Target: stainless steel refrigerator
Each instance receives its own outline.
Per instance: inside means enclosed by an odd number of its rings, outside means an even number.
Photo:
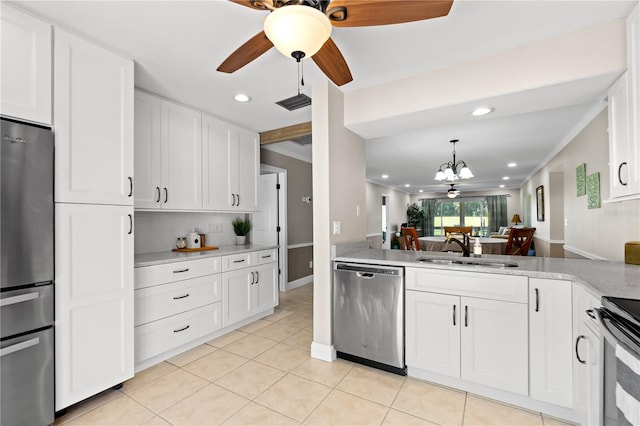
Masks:
[[[53,135],[50,129],[2,118],[0,129],[1,144],[0,161],[0,303],[0,425],[48,425],[54,422],[54,335],[53,322],[54,304],[53,175]]]

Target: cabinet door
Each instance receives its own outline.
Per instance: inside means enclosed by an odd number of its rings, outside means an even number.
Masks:
[[[224,273],[222,278],[223,288],[223,293],[222,298],[223,304],[222,325],[225,327],[248,317],[252,316],[252,289],[253,291],[251,269],[241,269],[234,271]]]
[[[630,130],[629,135],[632,152],[631,154],[634,161],[635,185],[636,193],[640,193],[640,6],[637,5],[627,17],[627,64],[629,72],[628,80],[629,90],[629,126]]]
[[[1,56],[0,113],[4,115],[49,125],[51,124],[51,98],[52,94],[51,79],[51,29],[50,25],[3,3],[0,9],[1,17]]]
[[[279,297],[277,282],[278,270],[277,263],[271,263],[260,266],[255,269],[255,278],[253,286],[255,294],[254,313],[257,313],[275,307],[278,303],[278,295]]]
[[[632,157],[634,150],[631,143],[630,132],[630,127],[628,81],[628,73],[624,73],[622,77],[609,89],[608,94],[609,142],[610,160],[610,195],[612,198],[628,195],[637,192],[634,169],[635,163]]]
[[[232,210],[235,199],[232,195],[235,191],[231,186],[231,172],[236,170],[234,165],[232,168],[232,151],[232,131],[229,125],[218,119],[204,115],[202,127],[203,136],[202,156],[203,170],[203,209],[208,210],[228,211]]]
[[[458,378],[460,377],[460,297],[455,296],[415,291],[407,291],[406,308],[406,364],[410,367],[414,367]]]
[[[529,337],[530,359],[530,396],[534,399],[570,408],[572,407],[572,317],[571,300],[572,294],[570,281],[530,278],[529,313],[530,333]]]
[[[524,395],[528,395],[528,333],[527,304],[461,297],[461,378],[467,380]]]
[[[237,149],[238,153],[237,180],[238,184],[237,189],[237,199],[236,208],[242,211],[258,211],[258,192],[259,166],[259,136],[255,133],[242,129],[238,129]]]
[[[56,28],[55,32],[54,97],[54,125],[56,134],[55,169],[55,201],[59,202],[133,205],[133,107],[134,99],[133,62],[88,41]]]
[[[133,208],[128,206],[69,204],[57,203],[55,207],[56,223],[55,298],[56,410],[62,409],[131,378],[134,372],[133,341],[134,310],[133,305]]]
[[[161,134],[162,146],[162,154],[161,167],[163,175],[162,197],[163,208],[182,210],[201,210],[202,206],[201,114],[197,111],[163,100],[161,104],[162,124]]]
[[[161,173],[161,100],[155,97],[142,92],[135,91],[135,116],[134,149],[135,154],[134,189],[134,202],[135,208],[161,208],[162,182]]]

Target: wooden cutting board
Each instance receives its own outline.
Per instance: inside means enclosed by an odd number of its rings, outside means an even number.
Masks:
[[[206,247],[194,248],[185,248],[179,249],[181,248],[175,248],[171,250],[174,252],[195,252],[211,250],[216,250],[220,248],[216,246],[204,246]]]

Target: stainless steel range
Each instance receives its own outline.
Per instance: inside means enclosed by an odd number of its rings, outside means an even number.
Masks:
[[[31,426],[52,424],[54,420],[54,332],[53,328],[54,300],[53,283],[54,275],[53,206],[53,136],[50,129],[2,118],[0,128],[1,161],[0,166],[0,361],[0,425],[27,425]]]

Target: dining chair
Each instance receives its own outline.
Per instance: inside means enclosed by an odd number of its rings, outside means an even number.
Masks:
[[[404,240],[405,250],[421,251],[420,245],[415,227],[401,227],[401,232],[403,240]]]
[[[471,236],[472,231],[472,227],[470,226],[445,226],[444,229],[445,236],[449,234],[466,234],[470,236]]]
[[[527,256],[533,240],[533,236],[537,228],[511,228],[505,251],[505,255],[516,255]]]

